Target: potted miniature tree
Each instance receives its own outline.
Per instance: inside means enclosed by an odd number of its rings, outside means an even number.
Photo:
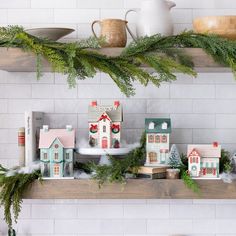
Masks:
[[[171,147],[171,149],[169,155],[169,164],[171,168],[167,169],[166,178],[169,179],[179,179],[180,173],[180,169],[183,164],[181,160],[181,158],[177,147],[174,143]]]

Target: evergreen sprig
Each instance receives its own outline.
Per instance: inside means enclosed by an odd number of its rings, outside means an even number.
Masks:
[[[144,132],[140,140],[140,146],[136,148],[125,156],[123,159],[118,159],[112,156],[108,156],[111,162],[110,165],[98,165],[94,162],[90,162],[85,169],[93,173],[93,179],[96,180],[100,188],[105,182],[112,183],[119,183],[123,184],[126,180],[126,174],[131,173],[135,175],[137,174],[139,169],[144,163],[146,155],[146,135]],[[181,154],[181,163],[170,162],[171,168],[175,168],[180,169],[180,176],[186,186],[194,192],[200,195],[200,189],[196,181],[191,178],[187,172],[188,169],[186,164],[186,155]]]
[[[93,174],[93,179],[95,179],[98,183],[100,188],[105,182],[116,183],[125,183],[125,176],[128,172],[129,173],[137,174],[140,166],[143,165],[145,159],[146,151],[146,136],[144,133],[141,138],[139,147],[136,148],[130,152],[122,159],[117,159],[111,156],[109,157],[112,164],[108,165],[98,165],[93,162],[89,162],[88,166],[90,170]]]
[[[20,48],[25,51],[34,53],[36,57],[37,79],[42,75],[42,58],[46,58],[51,65],[54,72],[58,72],[68,75],[68,83],[70,87],[74,87],[76,83],[76,79],[85,79],[89,77],[94,77],[97,71],[103,72],[109,75],[122,92],[127,96],[132,96],[135,92],[133,85],[134,80],[145,86],[149,83],[159,86],[164,81],[172,81],[177,79],[175,73],[183,73],[192,76],[197,76],[193,68],[194,66],[191,56],[185,54],[180,48],[190,47],[191,48],[201,48],[217,62],[230,67],[236,76],[236,42],[224,39],[216,35],[206,34],[197,34],[190,31],[173,36],[164,36],[156,35],[149,37],[143,37],[132,43],[125,48],[120,56],[112,57],[100,54],[94,49],[98,49],[103,43],[104,39],[98,40],[95,38],[69,43],[56,42],[41,38],[35,37],[25,32],[23,28],[18,26],[0,27],[0,47],[15,47]],[[152,68],[155,74],[149,73],[145,67],[140,67],[141,64]]]
[[[233,164],[231,159],[231,155],[229,151],[227,151],[224,149],[222,149],[221,152],[220,164],[220,168],[219,172],[221,173],[225,172],[227,173],[232,171],[233,169]]]
[[[5,168],[0,165],[0,190],[1,188],[0,195],[0,205],[2,205],[4,209],[4,217],[9,229],[8,235],[14,235],[15,233],[14,229],[12,227],[13,223],[13,219],[17,224],[17,221],[19,214],[21,210],[22,198],[25,191],[29,188],[32,183],[32,182],[41,177],[40,171],[36,171],[32,173],[28,174],[18,173],[11,170],[12,174],[8,176],[7,172],[11,171]]]
[[[182,154],[181,155],[181,163],[179,162],[175,162],[172,158],[171,161],[170,160],[169,164],[171,167],[172,168],[179,169],[180,171],[180,178],[183,180],[185,185],[194,192],[198,194],[202,193],[201,192],[199,187],[197,183],[194,179],[192,179],[188,172],[188,159],[186,155]]]

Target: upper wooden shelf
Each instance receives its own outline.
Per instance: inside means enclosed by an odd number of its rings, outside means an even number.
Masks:
[[[0,70],[3,70],[11,72],[36,72],[36,58],[33,53],[25,52],[18,48],[6,48],[2,47],[0,50]],[[215,63],[213,59],[205,53],[202,49],[198,48],[187,48],[178,50],[183,50],[187,54],[191,56],[195,65],[195,70],[198,72],[230,72],[230,69],[226,67],[222,67],[222,65]],[[118,56],[124,48],[103,48],[98,50],[101,53],[110,56]],[[42,61],[42,72],[51,72],[51,67],[49,63],[44,59]]]
[[[221,180],[197,180],[201,190],[201,196],[193,192],[185,186],[182,180],[173,180],[159,179],[155,180],[139,179],[134,179],[132,180],[128,180],[125,185],[117,184],[106,184],[99,189],[98,184],[92,180],[45,180],[42,184],[38,181],[35,181],[32,186],[24,196],[25,199],[199,199],[236,199],[236,181],[230,184],[225,183]]]

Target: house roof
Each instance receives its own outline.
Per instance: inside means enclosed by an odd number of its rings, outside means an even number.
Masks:
[[[100,121],[101,120],[106,119],[110,121],[111,121],[111,119],[107,113],[105,112],[103,113],[102,113],[98,120]]]
[[[188,145],[187,155],[188,157],[191,153],[193,149],[196,149],[197,151],[201,157],[215,157],[220,158],[221,156],[221,145],[213,146],[215,145],[202,145],[198,144],[200,145]]]
[[[145,121],[145,129],[146,133],[171,133],[171,122],[170,118],[146,118]],[[163,129],[162,124],[165,123],[167,124],[167,128],[165,129]],[[150,129],[150,123],[153,123],[154,124],[154,128],[152,129]]]
[[[123,121],[123,116],[122,107],[120,104],[118,107],[112,106],[105,106],[101,105],[97,106],[91,106],[91,104],[88,108],[88,121],[91,122],[97,122],[102,115],[102,114],[106,113],[113,122],[119,122]]]
[[[47,131],[42,130],[44,129],[40,129],[40,133],[39,148],[49,148],[57,137],[62,144],[64,148],[75,148],[75,130],[68,131],[67,129],[50,129]]]
[[[201,156],[198,151],[195,149],[195,148],[191,150],[188,156],[188,157],[192,155],[195,156],[197,156],[201,157]]]

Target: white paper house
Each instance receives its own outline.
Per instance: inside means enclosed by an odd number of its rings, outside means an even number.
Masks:
[[[120,146],[120,141],[121,135],[120,137],[121,129],[121,123],[123,119],[122,107],[119,101],[114,101],[113,105],[107,106],[97,105],[97,101],[93,101],[89,107],[88,111],[89,131],[89,142],[90,146],[94,146],[105,149],[108,148],[119,148]]]

